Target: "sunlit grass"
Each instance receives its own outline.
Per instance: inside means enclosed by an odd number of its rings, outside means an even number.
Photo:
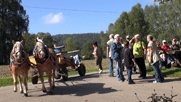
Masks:
[[[177,77],[177,78],[181,77],[181,68],[173,67],[171,68],[162,68],[161,70],[164,77]],[[147,74],[154,75],[154,73],[155,75],[154,70],[152,66],[151,67],[147,66]]]

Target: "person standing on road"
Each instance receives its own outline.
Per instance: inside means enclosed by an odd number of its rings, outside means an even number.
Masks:
[[[124,67],[120,67],[123,65],[121,65],[122,61],[122,54],[123,48],[120,42],[123,40],[119,37],[119,34],[117,34],[114,36],[115,40],[112,44],[111,47],[111,57],[115,62],[115,71],[117,76],[117,80],[121,82],[124,82],[125,80],[124,76],[123,75],[123,69],[120,69]]]
[[[130,42],[129,43],[129,47],[133,54],[133,43],[132,45],[133,39],[131,39],[131,38],[128,34],[126,37],[126,41]],[[133,66],[133,72],[136,73],[137,73],[136,68],[136,66]]]
[[[136,34],[133,39],[134,41],[135,39],[135,42],[133,46],[133,54],[135,58],[136,63],[138,66],[140,71],[140,75],[139,78],[145,79],[146,77],[146,68],[145,63],[146,57],[146,53],[147,49],[146,51],[146,46],[144,42],[142,41],[140,41],[140,35],[138,34]]]
[[[114,40],[114,36],[115,35],[111,34],[109,36],[109,41],[107,43],[107,58],[109,58],[109,70],[110,74],[109,77],[114,77],[113,66],[113,59],[111,57],[111,46]]]
[[[136,83],[132,80],[131,75],[132,77],[132,69],[135,65],[136,67],[136,64],[133,54],[132,50],[129,48],[129,42],[127,41],[125,41],[124,46],[125,49],[123,54],[124,60],[124,65],[126,66],[128,74],[128,84],[134,84]]]
[[[155,78],[156,80],[152,82],[155,83],[159,83],[164,81],[164,78],[160,69],[160,65],[158,65],[162,63],[158,62],[162,60],[161,59],[159,55],[159,53],[157,47],[155,43],[153,43],[153,37],[150,35],[148,35],[147,38],[148,43],[149,55],[149,64],[150,62],[153,66],[155,73]]]
[[[92,54],[94,55],[96,62],[96,66],[98,66],[99,72],[100,75],[103,71],[102,68],[102,55],[100,49],[99,50],[98,45],[96,41],[93,45],[94,49],[93,53]]]

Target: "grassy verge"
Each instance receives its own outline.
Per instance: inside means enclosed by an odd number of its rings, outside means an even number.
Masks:
[[[5,86],[14,85],[14,83],[12,82],[14,82],[12,77],[8,77],[10,78],[0,78],[0,87]],[[94,68],[90,69],[86,69],[86,73],[96,72],[97,71],[98,73],[98,69],[97,68]],[[78,75],[78,71],[71,71],[69,72],[68,73],[69,76],[75,75]],[[44,80],[47,80],[49,78],[45,75],[47,74],[44,75]],[[108,70],[109,68],[108,67],[104,67],[103,70]],[[29,76],[28,81],[29,82],[31,82],[31,78]],[[40,77],[39,80],[40,82]]]
[[[171,68],[167,69],[169,68],[162,68],[161,70],[164,77],[168,77],[181,78],[181,68],[173,67]],[[154,73],[155,75],[154,70],[152,66],[151,67],[147,66],[147,74],[154,75]]]

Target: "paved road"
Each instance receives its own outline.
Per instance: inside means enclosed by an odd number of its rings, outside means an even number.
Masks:
[[[61,80],[56,80],[56,86],[53,91],[54,93],[53,95],[49,95],[49,93],[43,93],[41,90],[41,85],[40,83],[35,85],[29,84],[28,97],[24,97],[22,93],[21,95],[19,91],[15,93],[12,86],[4,87],[0,88],[0,102],[138,102],[137,98],[135,95],[136,92],[140,100],[145,101],[150,101],[146,99],[152,94],[154,89],[155,89],[157,94],[160,95],[166,94],[166,96],[170,96],[171,92],[171,88],[173,87],[173,95],[178,94],[178,96],[174,98],[175,101],[180,102],[181,102],[181,80],[179,79],[166,78],[165,82],[164,83],[160,83],[154,84],[152,82],[154,79],[154,77],[149,75],[147,79],[139,79],[138,76],[140,74],[133,74],[133,80],[137,83],[133,85],[128,85],[128,81],[121,83],[122,82],[117,82],[117,78],[115,77],[108,77],[109,73],[108,71],[107,71],[100,75],[96,72],[96,73],[87,74],[86,76],[82,77],[76,76],[70,77],[68,81],[65,82]],[[48,90],[49,86],[48,83],[46,82],[46,87]],[[125,72],[124,73],[126,79],[128,77],[127,76]]]

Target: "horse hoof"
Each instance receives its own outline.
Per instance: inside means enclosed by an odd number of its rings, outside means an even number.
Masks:
[[[14,90],[14,92],[17,92],[17,90]]]
[[[29,95],[26,93],[23,95],[26,97]]]
[[[44,92],[46,92],[46,90],[41,90]]]
[[[20,91],[21,95],[23,92],[24,91]]]

